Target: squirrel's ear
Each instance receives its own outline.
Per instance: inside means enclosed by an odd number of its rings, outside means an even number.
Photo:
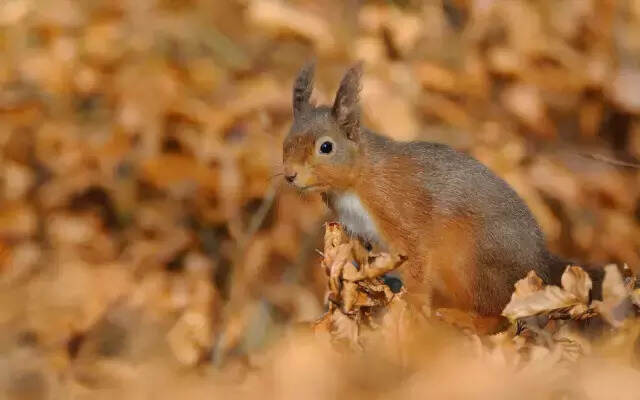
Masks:
[[[294,118],[296,117],[305,109],[310,105],[309,101],[312,93],[313,87],[314,72],[315,68],[315,64],[312,60],[304,66],[299,73],[294,85],[292,102]]]
[[[361,89],[360,80],[362,73],[362,63],[360,62],[349,69],[343,77],[336,95],[332,110],[333,115],[340,127],[346,135],[349,140],[357,140],[359,136],[360,126],[360,118],[359,95]]]

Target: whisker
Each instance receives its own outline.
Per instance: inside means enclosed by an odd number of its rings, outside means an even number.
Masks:
[[[269,181],[271,181],[278,177],[282,176],[285,174],[283,173],[277,173],[275,174],[270,177],[269,176]]]

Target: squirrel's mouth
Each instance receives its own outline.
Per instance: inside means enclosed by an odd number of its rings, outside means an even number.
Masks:
[[[328,185],[320,184],[314,184],[310,185],[304,186],[299,186],[298,189],[301,192],[308,192],[321,191],[326,189]]]

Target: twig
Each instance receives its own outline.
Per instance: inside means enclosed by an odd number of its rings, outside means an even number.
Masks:
[[[602,155],[598,154],[582,153],[578,153],[580,156],[603,162],[614,165],[619,166],[630,168],[640,169],[640,164],[636,163],[627,162],[619,160]]]
[[[273,181],[267,190],[261,203],[258,209],[252,216],[244,233],[238,236],[235,250],[232,259],[232,267],[229,278],[232,282],[228,301],[224,307],[221,320],[222,331],[218,331],[214,333],[214,346],[211,352],[212,363],[218,366],[222,365],[228,349],[224,343],[226,331],[230,313],[234,312],[246,299],[244,295],[247,289],[246,284],[243,279],[239,278],[239,274],[242,274],[242,269],[238,267],[241,263],[246,250],[254,236],[262,225],[275,200],[277,189],[277,184]]]
[[[260,228],[272,206],[275,198],[276,192],[276,184],[272,183],[269,187],[258,209],[254,214],[251,219],[248,225],[247,229],[245,233],[243,242],[246,244]]]

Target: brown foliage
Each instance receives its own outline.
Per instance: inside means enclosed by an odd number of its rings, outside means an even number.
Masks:
[[[333,307],[324,322],[335,327],[333,335],[359,339],[357,349],[378,348],[349,357],[303,332],[288,332],[296,322],[308,323],[322,315],[327,278],[313,249],[322,246],[323,206],[318,198],[302,198],[280,183],[281,141],[291,120],[291,84],[298,68],[313,55],[319,59],[316,98],[327,102],[347,64],[364,59],[362,103],[366,124],[398,139],[438,140],[474,155],[511,183],[533,209],[555,251],[581,261],[627,263],[633,272],[640,266],[639,169],[601,161],[611,158],[633,165],[640,156],[640,8],[633,2],[495,0],[356,2],[294,0],[136,1],[3,0],[0,6],[0,398],[43,398],[310,397],[469,397],[596,398],[637,396],[637,325],[626,321],[640,298],[624,271],[607,273],[602,303],[584,302],[585,280],[576,269],[559,288],[537,287],[534,276],[517,288],[518,296],[535,296],[513,311],[530,326],[523,334],[470,339],[448,325],[472,327],[462,314],[443,311],[444,324],[415,321],[400,299],[376,275],[402,261],[385,254],[370,260],[358,243],[337,243],[335,255],[325,249],[324,267],[329,269]],[[600,318],[617,333],[594,343],[577,337],[571,325]],[[590,355],[578,358],[571,371],[555,369],[571,353],[557,343]],[[399,340],[420,324],[415,340]]]

